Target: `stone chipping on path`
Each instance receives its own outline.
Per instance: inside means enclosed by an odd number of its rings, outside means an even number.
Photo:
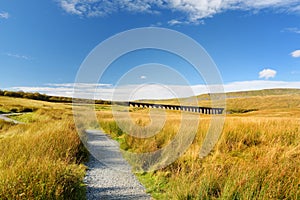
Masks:
[[[119,144],[115,141],[109,138],[107,135],[100,131],[96,130],[87,130],[87,144],[89,149],[92,154],[88,163],[86,164],[88,168],[85,179],[85,183],[87,184],[87,200],[110,199],[125,199],[150,200],[151,198],[149,194],[146,194],[144,187],[131,172],[131,167],[122,156],[119,149]]]

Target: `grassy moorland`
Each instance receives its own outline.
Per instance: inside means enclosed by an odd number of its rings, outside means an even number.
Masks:
[[[201,119],[196,135],[190,147],[180,158],[167,167],[154,172],[142,173],[137,173],[138,178],[147,187],[147,191],[156,199],[300,199],[300,90],[265,90],[228,94],[227,105],[227,114],[222,134],[217,144],[210,154],[204,158],[199,158],[199,153],[211,120],[211,116],[192,113],[184,113],[187,124],[197,119]],[[71,105],[58,103],[0,96],[0,113],[20,112],[25,114],[11,117],[26,124],[14,124],[0,120],[0,199],[85,199],[85,189],[83,182],[85,167],[80,163],[88,157],[81,143],[74,125]],[[140,139],[129,135],[116,123],[109,105],[102,105],[96,104],[95,108],[101,127],[114,138],[119,141],[122,149],[132,152],[152,152],[167,146],[174,138],[180,128],[182,117],[181,111],[166,111],[165,118],[155,112],[150,115],[158,120],[165,120],[164,126],[154,136],[144,139]],[[129,132],[134,135],[145,134],[145,130],[136,127],[144,127],[151,124],[149,109],[131,108],[129,117],[123,112],[117,112],[121,123],[128,128]],[[198,97],[200,101],[199,105],[210,106],[209,95],[203,95]],[[183,141],[185,136],[189,137],[189,128],[183,128]],[[160,101],[160,102],[174,104],[176,100]],[[125,110],[120,106],[119,111]]]
[[[205,158],[199,158],[199,152],[209,126],[211,117],[203,115],[200,116],[200,122],[196,136],[191,146],[180,158],[169,166],[154,172],[142,173],[137,174],[141,182],[147,187],[147,191],[156,199],[287,199],[300,199],[300,99],[299,90],[264,90],[263,95],[255,94],[263,91],[237,93],[227,99],[227,109],[231,113],[227,115],[221,137],[212,152]],[[180,127],[181,115],[179,111],[168,111],[165,124],[159,133],[152,137],[145,139],[138,139],[123,132],[113,118],[111,111],[107,110],[97,112],[101,127],[119,141],[123,149],[135,152],[151,152],[159,149],[171,142]],[[129,127],[131,122],[141,126],[145,126],[151,123],[148,109],[135,109],[130,110],[131,119],[124,116],[122,123]],[[190,113],[188,118],[192,120],[199,117],[196,113]],[[140,130],[133,126],[128,130],[132,133]],[[201,105],[208,105],[209,101],[202,100]]]
[[[0,113],[19,112],[26,112],[25,114],[12,117],[26,124],[14,124],[0,120],[0,199],[85,199],[85,187],[83,183],[83,178],[85,173],[85,169],[84,165],[80,164],[87,156],[76,131],[72,115],[72,109],[71,105],[39,101],[19,98],[6,97],[0,96]]]

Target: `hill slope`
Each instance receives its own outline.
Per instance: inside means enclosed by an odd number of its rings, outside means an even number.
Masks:
[[[244,91],[240,92],[232,92],[226,93],[226,107],[227,113],[245,113],[249,111],[266,111],[271,112],[294,111],[298,111],[300,114],[300,89],[267,89],[265,90]],[[189,105],[195,105],[195,100],[190,100],[194,97],[177,99],[159,100],[145,100],[142,102],[147,102],[163,104],[169,104],[176,105],[180,104]],[[205,94],[197,96],[198,102],[198,106],[211,106],[211,100],[209,94]]]

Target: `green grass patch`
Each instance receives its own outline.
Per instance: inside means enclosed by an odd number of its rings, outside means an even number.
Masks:
[[[111,110],[111,105],[103,105],[95,104],[95,111],[100,111]]]
[[[25,123],[31,123],[36,121],[36,115],[33,113],[24,113],[26,114],[17,115],[13,115],[9,116],[9,118]]]
[[[156,199],[166,199],[166,195],[165,194],[168,181],[165,177],[166,174],[163,174],[161,173],[158,175],[154,173],[137,173],[134,175],[136,175],[139,181],[143,183],[146,188],[146,192],[151,194],[152,197]]]
[[[2,107],[0,107],[0,114],[5,114],[11,112],[9,110]]]
[[[241,113],[246,113],[256,111],[258,111],[258,109],[244,109],[241,108],[237,109],[232,109],[228,110],[230,114]]]

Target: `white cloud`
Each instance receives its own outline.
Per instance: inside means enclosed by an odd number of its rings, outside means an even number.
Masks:
[[[300,0],[226,0],[129,0],[61,0],[57,0],[62,8],[67,12],[71,14],[76,14],[82,16],[101,16],[121,11],[151,13],[160,13],[162,10],[167,9],[178,12],[184,13],[186,19],[182,21],[188,21],[191,23],[198,23],[202,19],[214,16],[216,14],[230,10],[256,11],[269,9],[276,12],[300,13]],[[176,21],[172,20],[168,24],[176,23]]]
[[[267,89],[282,88],[291,88],[300,89],[300,82],[291,82],[279,81],[259,80],[254,80],[252,81],[248,81],[234,82],[223,85],[226,92],[244,91],[255,90]]]
[[[13,57],[19,59],[30,60],[30,58],[28,56],[24,55],[17,54],[7,53],[6,55],[10,57]]]
[[[143,75],[139,77],[141,78],[139,79],[146,79],[147,77]]]
[[[263,69],[263,70],[259,72],[259,78],[266,78],[264,79],[274,78],[276,76],[277,72],[275,70],[269,69]]]
[[[167,24],[171,26],[182,25],[195,24],[193,25],[205,24],[204,20],[200,20],[192,21],[187,20],[183,21],[175,19],[171,19],[173,20],[170,20],[166,23],[169,23]]]
[[[0,12],[0,18],[7,19],[9,18],[9,13],[7,12]]]
[[[72,88],[76,86],[77,87],[83,88],[90,87],[112,87],[112,85],[111,84],[107,84],[93,83],[94,84],[88,83],[62,83],[56,84],[50,83],[45,85],[48,85],[46,86],[59,87],[70,87]]]
[[[77,5],[78,1],[73,1],[63,0],[60,2],[60,6],[67,12],[73,14],[75,14],[80,15],[84,13],[80,10],[81,9],[76,8],[76,3]]]
[[[102,99],[111,99],[114,89],[111,84],[107,84],[87,83],[69,83],[53,84],[49,83],[51,84],[46,84],[46,86],[40,87],[15,87],[7,88],[7,90],[21,91],[28,92],[38,92],[44,94],[55,96],[75,97]],[[76,94],[74,94],[74,89],[76,92]]]
[[[178,20],[173,19],[169,21],[168,20],[168,24],[172,26],[174,25],[178,25],[183,24],[183,22]]]
[[[115,100],[125,100],[148,99],[164,99],[173,98],[188,97],[190,96],[208,93],[210,92],[207,85],[194,85],[190,86],[178,85],[160,85],[156,84],[146,85],[132,85],[120,86],[117,88],[107,84],[95,84],[84,83],[76,85],[80,87],[77,91],[76,97],[87,98],[101,99],[108,100],[114,99]],[[254,80],[252,81],[245,81],[228,83],[223,85],[225,93],[226,92],[244,91],[265,89],[280,88],[295,88],[300,89],[300,82],[269,81],[267,80]],[[73,83],[68,83],[66,84],[47,84],[50,86],[40,87],[18,87],[6,88],[6,90],[13,90],[17,91],[21,90],[27,92],[37,92],[44,93],[49,95],[58,96],[64,96],[73,97],[74,95]]]
[[[291,7],[289,10],[290,12],[294,12],[299,13],[300,11],[300,5],[296,5],[298,6]]]
[[[300,56],[300,50],[296,50],[292,52],[291,55],[291,56],[295,58],[299,58]]]
[[[293,33],[300,34],[300,29],[296,27],[289,27],[291,28],[286,28],[281,32],[289,32]]]

